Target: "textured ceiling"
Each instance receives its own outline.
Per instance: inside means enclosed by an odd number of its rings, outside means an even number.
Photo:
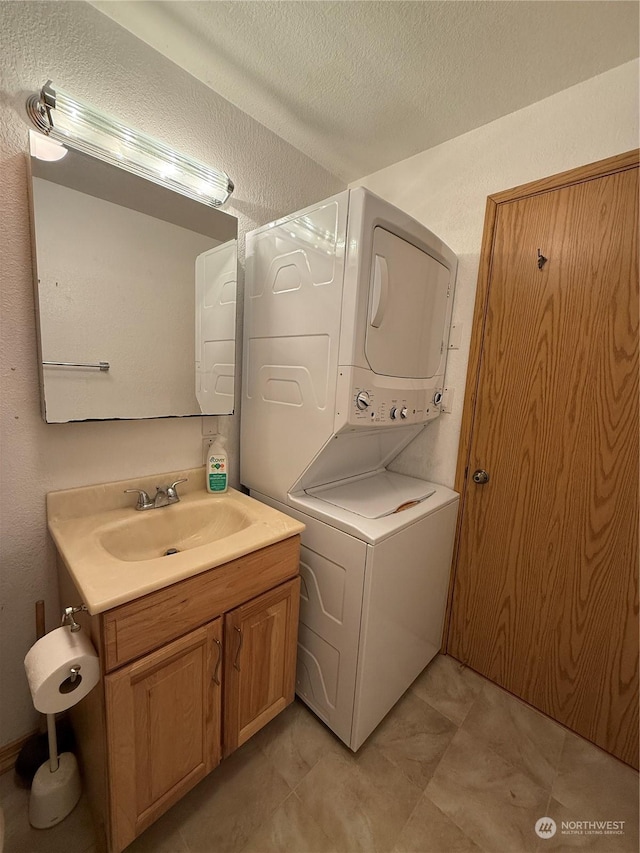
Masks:
[[[232,0],[142,2],[93,0],[91,4],[342,179],[354,180],[532,103],[638,56],[639,6],[637,2],[566,0],[488,0],[404,2],[400,0],[297,0]]]

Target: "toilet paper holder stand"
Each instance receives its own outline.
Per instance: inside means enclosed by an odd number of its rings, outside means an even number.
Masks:
[[[68,606],[64,608],[62,618],[60,625],[62,626],[69,625],[71,633],[75,633],[81,630],[81,625],[76,622],[74,617],[76,613],[87,612],[88,608],[83,604],[76,606]]]
[[[40,766],[33,779],[29,803],[29,823],[37,829],[49,828],[59,823],[74,809],[81,795],[81,784],[77,760],[71,752],[58,753],[58,745],[54,713],[46,713],[49,754],[49,760]],[[88,610],[85,605],[64,607],[60,627],[69,626],[71,634],[81,630],[81,626],[74,618],[76,614]],[[82,679],[79,664],[70,667],[69,685],[72,691]]]
[[[71,633],[76,633],[81,630],[81,625],[76,622],[74,618],[75,614],[88,611],[86,605],[82,604],[78,606],[68,606],[64,608],[61,621],[61,627],[69,625]],[[70,669],[70,676],[69,680],[70,684],[74,685],[79,675],[80,666],[72,666]]]

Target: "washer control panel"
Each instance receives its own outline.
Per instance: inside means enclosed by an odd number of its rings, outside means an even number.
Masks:
[[[346,428],[390,427],[427,422],[440,414],[442,385],[439,377],[432,380],[398,380],[391,377],[382,377],[358,368],[341,368],[339,372],[336,413],[336,431]],[[409,387],[397,387],[404,385]]]
[[[352,392],[354,404],[352,408],[352,416],[348,419],[357,423],[386,423],[390,426],[394,423],[416,423],[424,421],[436,407],[432,402],[425,407],[426,397],[425,392],[415,391],[406,391],[401,397],[395,392],[371,388],[362,389],[353,387]]]

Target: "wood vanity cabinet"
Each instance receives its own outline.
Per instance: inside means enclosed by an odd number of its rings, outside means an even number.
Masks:
[[[284,709],[294,699],[300,579],[297,578],[237,608],[225,615],[225,667],[224,738],[223,756],[226,757]]]
[[[220,674],[222,619],[218,619],[105,677],[105,692],[109,773],[109,792],[116,849],[132,840],[149,826],[172,804],[218,765],[221,755],[221,689]]]
[[[104,676],[101,684],[72,711],[79,753],[88,794],[99,824],[99,845],[112,853],[119,853],[231,753],[293,701],[299,605],[299,539],[298,535],[90,618],[88,626],[101,657]],[[61,581],[62,594],[70,592],[68,587]]]

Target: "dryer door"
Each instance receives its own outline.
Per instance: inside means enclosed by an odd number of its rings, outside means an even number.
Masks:
[[[448,333],[447,322],[447,297],[450,284],[450,271],[432,257],[401,238],[378,226],[374,230],[365,348],[365,354],[370,367],[376,374],[399,377],[426,379],[438,374]]]

